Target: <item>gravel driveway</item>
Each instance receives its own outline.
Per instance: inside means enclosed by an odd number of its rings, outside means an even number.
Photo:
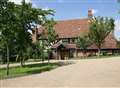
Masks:
[[[111,57],[113,58],[97,59],[77,60],[76,59],[75,64],[68,65],[66,66],[60,67],[51,71],[45,72],[44,73],[27,76],[14,78],[10,79],[2,80],[0,80],[1,86],[2,88],[5,87],[18,88],[16,87],[27,88],[34,87],[43,88],[45,87],[50,88],[63,87],[67,88],[74,87],[82,87],[80,88],[87,87],[118,87],[120,88],[120,57]]]

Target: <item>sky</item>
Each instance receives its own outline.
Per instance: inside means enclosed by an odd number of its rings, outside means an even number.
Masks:
[[[120,37],[120,14],[118,14],[118,10],[120,9],[120,3],[117,2],[117,0],[26,0],[26,2],[31,2],[33,5],[33,7],[38,8],[48,9],[52,9],[55,10],[55,14],[53,18],[56,20],[60,20],[75,19],[79,19],[86,18],[87,16],[88,9],[92,9],[93,12],[95,16],[111,17],[115,19],[115,26],[116,24],[115,28],[116,32],[115,30],[115,36]],[[13,1],[17,3],[18,4],[20,4],[21,0],[11,0],[9,1]]]

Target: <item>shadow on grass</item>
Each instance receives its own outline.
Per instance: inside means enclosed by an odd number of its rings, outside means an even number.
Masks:
[[[25,67],[30,67],[28,68],[38,67],[42,67],[48,65],[57,65],[57,63],[49,63],[51,64],[45,63],[39,63],[35,64],[31,64],[23,66]]]
[[[35,74],[43,72],[52,70],[53,69],[58,68],[56,67],[47,67],[40,69],[36,69],[25,72],[28,74]]]
[[[42,64],[37,64],[27,65],[23,67],[31,68],[31,70],[30,70],[25,73],[31,74],[42,73],[40,72],[51,71],[49,70],[54,69],[60,66],[58,63],[48,63],[50,64],[46,63],[40,63]],[[34,69],[32,69],[32,68],[33,68]]]
[[[12,67],[10,68],[10,72],[9,76],[6,75],[6,71],[5,67],[4,69],[0,69],[1,73],[0,71],[0,79],[5,79],[19,77],[29,75],[41,73],[47,71],[49,71],[58,67],[69,65],[74,63],[72,62],[57,62],[55,63],[42,63],[32,64],[26,65],[23,67],[22,68],[18,66],[16,67]]]
[[[29,71],[26,72],[30,74],[42,73],[40,72],[51,71],[49,70],[54,69],[61,66],[65,66],[70,65],[75,63],[71,61],[64,62],[60,61],[61,62],[51,63],[44,63],[38,64],[26,65],[25,67],[33,68],[34,67],[39,67],[40,65],[41,69],[36,69]]]

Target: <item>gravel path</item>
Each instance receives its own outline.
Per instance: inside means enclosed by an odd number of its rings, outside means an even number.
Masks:
[[[12,79],[0,80],[1,86],[2,88],[6,87],[15,88],[19,87],[24,88],[36,87],[41,88],[48,87],[46,88],[66,87],[64,88],[76,87],[80,88],[87,87],[109,87],[107,88],[114,87],[118,87],[120,88],[120,57],[111,57],[113,58],[99,59],[81,60],[77,60],[75,64],[68,65],[66,66],[60,67],[51,71],[33,75],[21,77],[13,78]]]

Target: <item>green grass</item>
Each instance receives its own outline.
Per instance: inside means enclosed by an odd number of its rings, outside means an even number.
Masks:
[[[23,67],[11,67],[10,70],[9,76],[6,75],[6,69],[5,68],[1,69],[0,70],[0,79],[2,79],[14,77],[23,76],[33,74],[39,73],[51,70],[52,69],[54,69],[60,66],[58,63],[48,63],[50,64],[46,63],[42,63],[40,64],[36,64],[26,65]]]

